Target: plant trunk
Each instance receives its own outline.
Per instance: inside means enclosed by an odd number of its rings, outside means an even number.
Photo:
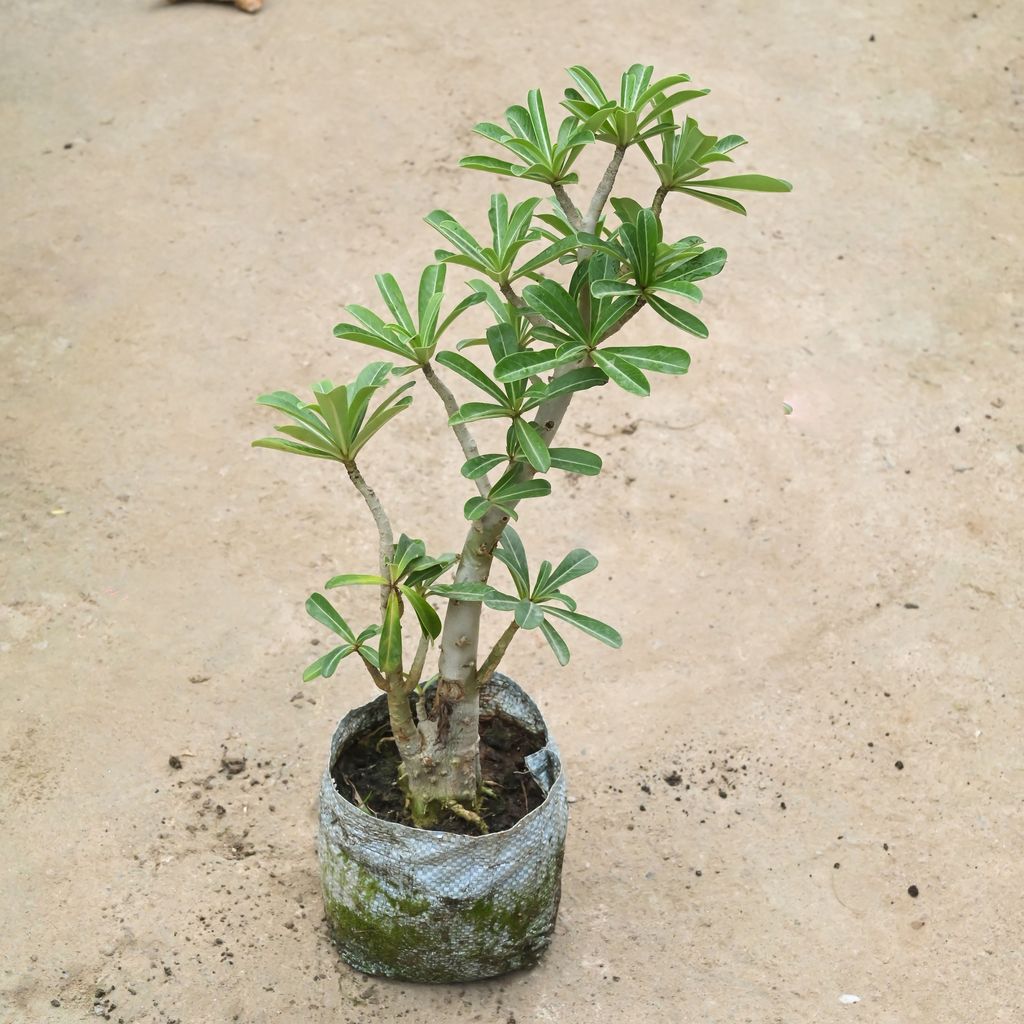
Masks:
[[[482,779],[479,758],[479,700],[478,657],[481,603],[449,601],[440,647],[439,678],[429,716],[417,724],[396,722],[395,701],[388,701],[392,709],[392,724],[404,765],[404,782],[415,824],[429,824],[444,807],[454,802],[468,809],[478,809]],[[493,559],[493,553],[509,517],[493,506],[482,518],[471,524],[460,558],[456,582],[487,582]],[[556,433],[572,395],[564,395],[541,405],[534,425],[548,443]],[[520,479],[529,480],[535,472],[524,463]],[[408,736],[406,742],[399,738],[399,731]]]
[[[389,715],[393,734],[402,760],[401,783],[407,795],[410,816],[418,827],[430,827],[452,803],[471,810],[478,805],[481,780],[478,749],[479,715],[479,694],[475,689],[470,696],[443,699],[440,682],[434,696],[434,717],[414,722],[408,695],[388,694]]]

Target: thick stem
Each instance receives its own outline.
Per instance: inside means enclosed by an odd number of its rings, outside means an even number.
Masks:
[[[362,476],[353,460],[344,463],[350,479],[365,501],[375,521],[379,536],[379,569],[381,577],[388,579],[388,564],[393,556],[394,548],[393,532],[390,521],[378,497]],[[389,590],[388,586],[382,586],[380,594],[380,607],[382,622],[384,617]]]
[[[411,693],[419,683],[421,679],[430,642],[429,636],[422,632],[412,665],[406,676],[404,689],[407,694]]]
[[[473,805],[478,803],[480,781],[479,748],[479,691],[500,660],[518,627],[512,622],[478,671],[476,662],[479,645],[481,602],[462,602],[452,599],[447,606],[440,646],[439,677],[429,718],[420,720],[418,730],[426,745],[416,764],[427,769],[421,779],[408,778],[414,813],[418,804],[423,821],[428,819],[430,805],[443,793],[449,801]],[[455,582],[487,582],[492,563],[494,550],[508,521],[508,514],[492,506],[482,518],[471,523],[460,557]],[[541,403],[533,425],[549,446],[560,426],[573,396],[568,392]],[[581,226],[592,233],[611,191],[626,148],[618,146],[595,193]],[[500,286],[505,298],[535,326],[546,325],[545,319],[529,309],[507,281]],[[571,222],[580,215],[563,191],[554,191]],[[526,482],[536,473],[526,462],[519,469],[518,480]],[[556,377],[584,364],[585,360],[556,370]],[[590,252],[581,248],[576,258],[588,259]],[[610,336],[622,325],[617,325],[605,335]]]
[[[477,691],[476,654],[479,644],[480,603],[450,600],[445,618],[441,641],[439,664],[440,677],[439,696],[443,693],[455,700]],[[494,549],[508,521],[508,515],[493,506],[482,518],[472,523],[461,553],[456,582],[486,582],[491,568]],[[541,403],[534,423],[543,440],[549,445],[560,425],[573,395],[569,392]],[[519,481],[530,480],[536,472],[525,462],[519,470]],[[561,373],[575,367],[565,367]]]
[[[519,296],[508,282],[502,282],[500,286],[501,290],[507,301],[512,304],[534,327],[549,326],[548,321],[541,315],[529,309],[523,299]]]
[[[583,217],[571,198],[565,190],[563,186],[559,184],[552,184],[552,189],[556,199],[570,224],[575,230],[579,231],[583,226]]]
[[[651,208],[655,215],[660,217],[661,212],[664,201],[667,195],[670,190],[668,186],[663,184],[656,191],[652,201]]]
[[[626,147],[617,145],[613,155],[595,192],[583,222],[583,231],[592,234],[595,230],[602,211],[613,187],[619,167],[626,151]]]
[[[476,682],[477,687],[481,687],[487,683],[499,665],[511,641],[519,629],[519,625],[513,620],[499,638],[477,673]]]
[[[424,375],[430,385],[440,398],[450,418],[459,411],[459,404],[450,390],[438,376],[432,365],[428,361],[421,366]],[[478,457],[480,453],[475,441],[467,427],[463,424],[453,424],[452,429],[462,448],[467,460]],[[484,474],[475,481],[479,493],[485,498],[491,486],[488,476]]]
[[[601,342],[605,341],[616,333],[638,313],[646,304],[646,299],[641,296],[636,304],[619,319],[600,339]]]

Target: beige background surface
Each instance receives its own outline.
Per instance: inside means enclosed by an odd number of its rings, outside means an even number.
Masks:
[[[1022,529],[1021,20],[1012,3],[370,3],[271,0],[257,18],[222,5],[5,0],[0,50],[3,199],[0,592],[0,1022],[80,1021],[98,1011],[123,1022],[757,1022],[1017,1022],[1022,1020]],[[469,131],[540,85],[554,109],[568,64],[585,62],[607,79],[638,58],[713,88],[695,109],[707,129],[749,137],[738,166],[793,179],[792,196],[751,196],[748,220],[678,198],[666,207],[670,229],[727,246],[731,266],[705,289],[710,341],[693,343],[690,376],[660,379],[645,402],[608,389],[579,398],[566,436],[606,456],[601,478],[557,485],[557,500],[524,511],[523,532],[540,557],[587,545],[603,560],[580,604],[619,625],[627,645],[615,654],[581,637],[564,672],[531,634],[506,662],[543,705],[568,762],[574,805],[558,934],[540,969],[481,985],[427,989],[363,978],[340,965],[322,927],[313,845],[316,784],[336,718],[374,691],[354,667],[313,686],[298,681],[320,635],[301,604],[331,573],[373,565],[373,530],[332,467],[248,448],[274,420],[252,397],[350,373],[373,354],[331,338],[343,301],[373,301],[372,273],[389,269],[409,282],[438,240],[420,218],[442,205],[479,228],[495,178],[455,168],[459,155],[487,150]],[[466,485],[430,392],[419,398],[364,460],[398,522],[440,549],[458,547]],[[633,158],[618,192],[651,189],[643,163]],[[659,320],[638,317],[629,337],[660,342]],[[244,775],[219,772],[224,752],[249,758]]]

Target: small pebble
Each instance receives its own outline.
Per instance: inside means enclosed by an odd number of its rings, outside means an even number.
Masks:
[[[910,885],[907,891],[909,895],[913,898],[917,898],[919,894],[919,888],[915,885]]]

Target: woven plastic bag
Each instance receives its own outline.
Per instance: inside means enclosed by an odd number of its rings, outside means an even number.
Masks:
[[[534,964],[551,941],[559,902],[561,869],[568,816],[565,780],[557,750],[534,703],[515,682],[497,672],[481,692],[481,715],[496,713],[545,738],[546,746],[526,758],[527,766],[545,794],[544,802],[507,830],[476,837],[418,829],[376,818],[340,796],[330,772],[343,747],[388,718],[385,695],[345,716],[334,734],[328,766],[322,779],[318,846],[325,907],[330,930],[345,962],[364,973],[428,982],[451,982],[481,979]]]

